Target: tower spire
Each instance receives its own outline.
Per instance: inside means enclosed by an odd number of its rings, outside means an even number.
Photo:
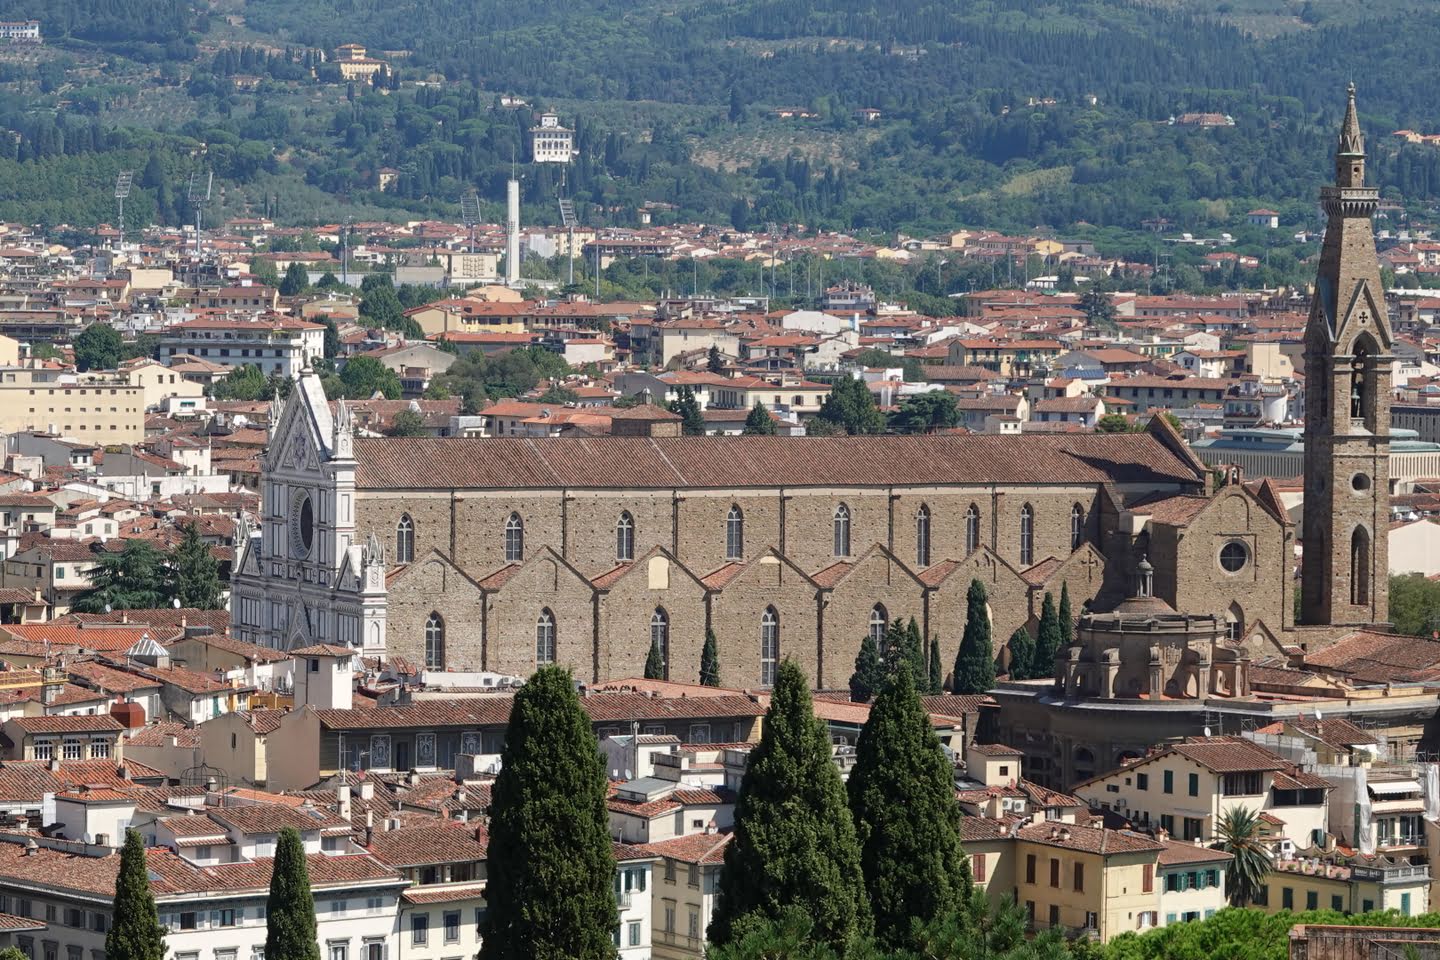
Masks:
[[[1365,145],[1357,114],[1355,85],[1352,81],[1347,88],[1348,100],[1345,116],[1341,126],[1335,160],[1336,176],[1336,186],[1344,188],[1359,188],[1364,186]]]
[[[1350,84],[1335,157],[1336,180],[1319,193],[1327,221],[1305,340],[1304,481],[1304,556],[1302,566],[1301,622],[1312,625],[1361,626],[1387,621],[1390,413],[1392,336],[1374,243],[1372,219],[1379,202],[1378,189],[1364,185],[1364,139],[1359,125],[1354,84]]]

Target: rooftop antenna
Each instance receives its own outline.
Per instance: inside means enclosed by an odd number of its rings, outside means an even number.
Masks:
[[[133,183],[133,170],[122,170],[117,175],[114,191],[114,196],[118,206],[118,244],[122,247],[125,233],[124,216],[124,202],[131,190]]]
[[[347,215],[342,230],[342,271],[343,277],[342,281],[346,286],[350,285],[349,273],[349,241],[351,229],[352,217]]]
[[[472,255],[475,251],[476,239],[476,228],[481,218],[481,212],[480,199],[477,192],[472,189],[460,198],[460,204],[462,221],[467,229],[469,242],[469,251]]]
[[[194,212],[195,222],[195,250],[197,261],[201,255],[201,233],[203,208],[211,199],[213,183],[213,171],[194,170],[191,175],[187,190],[187,199]]]

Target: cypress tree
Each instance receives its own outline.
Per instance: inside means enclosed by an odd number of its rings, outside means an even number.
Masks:
[[[967,594],[967,617],[961,644],[955,662],[953,682],[954,692],[958,694],[984,694],[994,687],[995,679],[994,657],[991,639],[991,630],[984,586],[978,579],[973,579]]]
[[[1062,588],[1058,610],[1058,615],[1060,630],[1060,643],[1057,651],[1066,649],[1073,645],[1074,633],[1074,620],[1068,590],[1068,582],[1062,582]]]
[[[1046,592],[1043,598],[1035,652],[1029,675],[1033,679],[1049,677],[1054,675],[1054,660],[1060,649],[1062,641],[1061,626],[1052,594]]]
[[[266,960],[319,960],[315,907],[311,891],[306,858],[300,833],[288,826],[279,833],[267,905],[267,925],[265,952]]]
[[[870,932],[871,921],[860,870],[860,854],[840,775],[832,759],[830,742],[823,724],[814,714],[808,682],[798,666],[787,660],[780,665],[759,744],[753,749],[737,800],[733,839],[726,849],[718,900],[708,932],[710,941],[723,945],[742,935],[751,922],[779,920],[788,908],[798,908],[814,921],[813,938],[842,952]]]
[[[867,633],[863,641],[855,662],[855,670],[849,681],[851,699],[855,702],[869,702],[878,691],[885,674],[885,665],[881,657],[873,636]]]
[[[593,728],[578,699],[570,672],[555,665],[540,668],[515,696],[502,754],[502,767],[492,789],[487,898],[489,908],[479,960],[522,960],[563,957],[578,960],[607,960],[615,954],[611,935],[616,921],[615,866],[606,805],[607,779]]]
[[[208,546],[201,538],[196,523],[185,524],[183,538],[172,557],[173,585],[173,596],[180,601],[180,606],[205,610],[221,608],[222,587],[219,575],[218,562]]]
[[[720,686],[720,672],[718,656],[718,645],[713,630],[707,626],[702,653],[699,680],[701,685],[716,687]]]
[[[665,666],[662,654],[658,643],[652,642],[644,667],[644,678],[650,680],[665,680]]]
[[[684,385],[678,390],[676,399],[669,402],[668,407],[669,411],[682,417],[682,434],[688,436],[704,436],[706,425],[698,402],[691,387]]]
[[[164,930],[160,925],[156,906],[149,882],[147,861],[142,839],[135,829],[127,829],[118,873],[111,924],[105,939],[105,955],[114,960],[163,960],[166,951]]]
[[[918,681],[928,675],[928,670],[924,642],[915,619],[911,617],[905,627],[904,640],[904,661],[911,672],[912,680]]]
[[[912,941],[912,921],[928,923],[968,904],[972,883],[960,840],[960,810],[955,801],[953,773],[905,665],[891,675],[873,705],[858,742],[856,764],[846,785],[861,850],[861,867],[873,912],[877,940],[892,948],[918,949],[921,945]]]
[[[1009,639],[1008,644],[1010,652],[1010,679],[1015,680],[1031,679],[1031,672],[1035,659],[1035,642],[1023,626],[1016,629]]]
[[[929,669],[929,681],[928,692],[933,695],[937,695],[943,693],[943,685],[940,646],[937,638],[932,638],[930,642]]]
[[[777,432],[774,420],[769,411],[757,400],[747,415],[742,432],[745,435],[775,435]]]

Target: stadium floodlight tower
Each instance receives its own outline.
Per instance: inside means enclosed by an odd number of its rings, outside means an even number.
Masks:
[[[575,238],[575,230],[579,222],[576,213],[573,200],[562,196],[559,200],[559,211],[563,226],[567,231],[568,277],[566,282],[572,286],[574,282]]]
[[[192,172],[187,189],[187,199],[194,213],[195,223],[195,251],[197,262],[201,257],[201,233],[203,208],[211,200],[213,183],[213,171],[196,170]]]
[[[461,197],[460,204],[462,221],[467,230],[469,246],[469,252],[473,254],[476,248],[476,228],[481,218],[481,208],[480,199],[477,192],[472,189]]]
[[[133,183],[133,170],[123,170],[118,173],[114,190],[114,198],[117,202],[118,209],[117,220],[118,239],[116,248],[123,248],[125,231],[124,210],[124,202],[131,190]]]

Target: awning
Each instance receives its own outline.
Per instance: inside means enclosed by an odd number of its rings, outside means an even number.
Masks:
[[[1421,788],[1417,781],[1382,781],[1380,782],[1371,782],[1367,784],[1369,790],[1376,795],[1388,796],[1411,793],[1419,793]]]

